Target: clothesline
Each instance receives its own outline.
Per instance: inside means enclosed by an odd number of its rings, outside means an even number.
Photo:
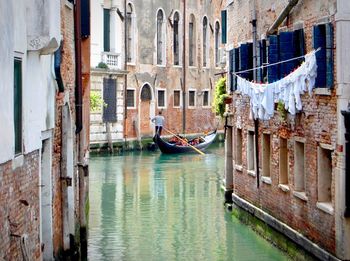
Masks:
[[[272,66],[280,64],[289,62],[295,60],[302,59],[300,58],[305,58],[306,55],[309,55],[307,54],[304,55],[285,60],[270,64],[264,65],[257,67],[249,69],[236,72],[231,72],[233,75],[238,76],[240,74],[256,70]],[[321,47],[320,47],[314,51],[316,53],[321,50]]]

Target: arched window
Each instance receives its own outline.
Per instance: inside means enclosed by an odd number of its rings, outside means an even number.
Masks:
[[[149,84],[145,84],[142,88],[141,93],[141,101],[148,101],[152,100],[152,90]]]
[[[173,22],[173,49],[174,61],[174,65],[179,65],[180,63],[180,58],[179,41],[179,19],[180,21],[179,13],[177,12],[175,12]]]
[[[208,20],[206,16],[203,19],[203,67],[207,67],[208,63],[207,61],[208,59]]]
[[[219,44],[220,38],[220,26],[219,22],[216,22],[215,25],[215,62],[216,66],[219,66],[220,62]]]
[[[164,18],[164,14],[162,10],[160,9],[157,14],[157,64],[160,65],[164,64],[165,60],[165,33],[164,26],[165,28]]]
[[[135,16],[133,7],[131,3],[130,2],[127,6],[127,15],[126,19],[127,25],[127,62],[131,63],[134,62],[134,53],[135,49],[134,42],[134,18]]]
[[[189,66],[193,66],[195,65],[195,61],[196,53],[195,55],[196,47],[195,49],[196,43],[195,39],[196,37],[195,20],[195,18],[193,14],[190,15],[189,26]]]

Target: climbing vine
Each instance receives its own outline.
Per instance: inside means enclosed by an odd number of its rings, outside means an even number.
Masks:
[[[97,91],[91,91],[90,94],[90,106],[91,112],[97,112],[101,110],[101,106],[104,104],[103,100],[101,96],[101,93]]]
[[[214,98],[212,106],[212,109],[214,113],[222,118],[225,112],[225,99],[229,96],[226,91],[226,77],[221,77],[217,82],[215,86],[215,91]]]

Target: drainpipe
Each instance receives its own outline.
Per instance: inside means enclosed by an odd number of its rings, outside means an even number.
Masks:
[[[345,131],[345,181],[345,209],[344,216],[346,217],[350,217],[350,112],[349,110],[347,111],[343,111],[341,112],[344,117]]]
[[[128,1],[124,0],[124,71],[127,71],[127,62],[128,56],[127,58],[128,53],[127,38],[127,21],[128,23],[127,14],[127,2]],[[124,127],[123,125],[124,133],[124,139],[126,143],[127,133],[126,135],[127,125],[127,81],[127,74],[125,74],[124,79]]]
[[[254,127],[255,137],[254,135],[255,141],[255,164],[256,168],[257,184],[257,188],[259,188],[260,184],[259,160],[259,120],[255,118],[254,123]],[[256,11],[255,2],[254,0],[252,14],[252,19],[251,23],[252,23],[253,44],[253,68],[257,68],[257,26]],[[257,80],[257,72],[255,69],[253,72],[253,76],[255,83]]]
[[[183,0],[183,44],[182,63],[182,76],[183,98],[183,132],[185,135],[186,129],[186,0]]]
[[[273,34],[277,31],[277,29],[283,21],[289,14],[292,9],[299,1],[300,0],[290,0],[288,4],[282,11],[273,24],[271,25],[266,34],[267,36]]]
[[[75,53],[76,67],[75,65],[76,73],[76,81],[75,96],[76,118],[76,134],[80,133],[82,129],[82,73],[81,40],[81,0],[76,0],[76,2],[74,10],[74,26],[75,48]]]

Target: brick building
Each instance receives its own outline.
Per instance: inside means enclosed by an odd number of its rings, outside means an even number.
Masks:
[[[227,33],[226,49],[229,53],[228,66],[229,87],[234,98],[228,109],[228,118],[229,124],[226,143],[226,195],[232,195],[234,203],[251,212],[271,226],[283,233],[321,259],[336,257],[349,260],[350,224],[349,213],[345,211],[349,203],[345,196],[350,189],[346,183],[345,168],[345,157],[344,118],[340,111],[346,110],[349,102],[349,69],[347,63],[350,6],[348,2],[339,0],[327,1],[257,1],[227,1],[223,17],[227,17],[227,26],[223,33]],[[259,83],[273,83],[285,78],[303,63],[303,59],[280,62],[302,56],[320,47],[316,54],[317,68],[317,77],[311,94],[306,93],[301,95],[302,108],[291,114],[285,103],[272,100],[273,117],[263,120],[251,112],[259,102],[252,100],[240,87],[243,83],[234,75]],[[268,64],[268,67],[250,71],[245,70]],[[312,85],[308,80],[306,86]],[[266,88],[259,84],[254,86]]]
[[[101,61],[107,63],[112,70],[114,66],[117,71],[110,77],[116,90],[114,100],[117,105],[111,107],[114,111],[114,119],[112,126],[112,139],[125,138],[130,139],[150,137],[154,134],[154,127],[149,120],[162,110],[166,121],[167,128],[175,132],[195,133],[214,129],[216,125],[215,116],[211,111],[211,104],[213,100],[216,78],[215,73],[220,72],[225,65],[223,61],[224,54],[220,40],[221,34],[220,12],[222,8],[220,1],[201,1],[197,0],[179,1],[126,1],[125,6],[123,1],[93,1],[95,5],[92,18],[95,29],[92,33],[92,64],[95,68]],[[108,82],[100,79],[91,88],[100,92]],[[102,117],[107,116],[106,107],[99,113],[92,115],[93,119],[102,122]],[[101,128],[93,127],[92,139],[98,139],[97,135],[106,135]],[[121,71],[127,71],[127,77],[120,75]],[[101,70],[96,70],[97,74],[101,75]],[[104,79],[109,75],[107,69]]]
[[[86,160],[89,141],[89,76],[90,43],[88,37],[89,17],[88,1],[74,1],[61,0],[45,1],[37,0],[12,2],[0,0],[0,31],[3,37],[0,41],[2,79],[0,86],[2,100],[0,118],[2,122],[0,129],[1,136],[0,141],[0,203],[2,207],[0,214],[1,227],[0,232],[0,260],[43,260],[64,259],[64,256],[73,254],[71,247],[75,242],[78,247],[80,242],[73,239],[84,239],[86,224],[85,217],[86,183],[87,164]],[[81,72],[83,82],[78,83],[77,71]],[[81,19],[82,27],[78,26],[80,14],[85,14],[85,19]],[[86,66],[75,63],[81,57]],[[80,52],[77,44],[82,37]],[[78,34],[77,28],[83,32]]]

